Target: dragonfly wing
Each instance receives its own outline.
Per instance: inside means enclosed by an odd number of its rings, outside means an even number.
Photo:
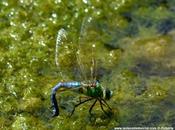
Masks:
[[[77,59],[78,63],[80,67],[80,69],[85,80],[95,80],[96,68],[97,64],[96,63],[96,57],[95,53],[96,49],[96,43],[99,36],[97,31],[98,31],[94,25],[92,18],[93,17],[85,17],[83,20],[81,27],[79,40],[78,44]]]

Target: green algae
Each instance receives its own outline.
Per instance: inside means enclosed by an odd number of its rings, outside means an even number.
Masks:
[[[112,129],[119,126],[170,126],[175,127],[174,120],[175,94],[175,76],[174,37],[175,33],[174,29],[175,25],[174,8],[174,1],[136,0],[118,0],[114,1],[110,0],[106,1],[91,0],[83,1],[78,0],[74,1],[48,0],[44,1],[38,0],[18,0],[20,1],[1,0],[0,3],[0,102],[0,129],[58,129],[62,130],[95,129]],[[51,88],[58,82],[62,80],[66,81],[79,80],[84,80],[81,70],[90,80],[90,69],[92,65],[92,58],[95,57],[97,64],[97,76],[104,87],[107,87],[113,90],[114,94],[109,103],[113,110],[111,117],[107,117],[102,111],[98,103],[93,110],[93,117],[90,117],[88,111],[92,102],[87,103],[76,109],[74,115],[70,118],[67,117],[78,100],[79,95],[70,91],[56,94],[60,107],[60,116],[51,119],[50,98]],[[55,64],[55,43],[57,31],[63,27],[68,33],[67,38],[59,49],[59,68]],[[81,59],[79,64],[77,60],[77,55]],[[92,22],[87,22],[89,17]],[[76,51],[80,51],[79,55]],[[82,65],[84,69],[80,69]],[[61,71],[63,75],[59,75]]]

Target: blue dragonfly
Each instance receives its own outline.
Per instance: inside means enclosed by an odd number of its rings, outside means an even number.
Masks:
[[[85,95],[84,97],[79,97],[79,103],[75,105],[70,115],[71,116],[72,116],[75,110],[75,108],[82,104],[89,101],[94,100],[94,101],[89,110],[90,115],[92,115],[92,110],[96,103],[99,102],[102,110],[106,115],[110,115],[109,114],[106,110],[107,109],[111,112],[112,112],[112,108],[107,104],[106,100],[108,100],[112,97],[112,93],[113,93],[110,89],[106,88],[105,89],[97,79],[97,57],[95,53],[96,49],[96,44],[98,40],[98,34],[94,30],[93,22],[92,21],[92,17],[87,17],[83,19],[83,20],[80,31],[80,36],[78,40],[78,49],[76,54],[77,60],[82,77],[85,80],[81,81],[67,81],[59,82],[52,88],[51,93],[51,101],[53,109],[53,112],[52,117],[58,116],[60,114],[59,109],[59,104],[56,98],[56,95],[57,91],[61,91],[72,90],[72,91],[77,90],[79,91],[75,91]],[[61,69],[60,66],[58,59],[58,54],[59,54],[58,50],[63,41],[67,38],[67,34],[66,30],[62,29],[61,28],[58,32],[56,43],[55,60],[55,62],[58,68]],[[63,74],[60,70],[60,74],[63,78]],[[96,40],[93,37],[97,35]]]

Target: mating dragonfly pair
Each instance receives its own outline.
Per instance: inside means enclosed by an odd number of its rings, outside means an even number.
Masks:
[[[59,106],[56,97],[56,92],[62,88],[65,90],[74,90],[76,89],[80,91],[77,91],[85,95],[85,97],[80,97],[79,99],[79,103],[75,105],[71,113],[72,116],[73,112],[74,114],[75,108],[84,103],[93,100],[95,101],[93,103],[89,110],[89,113],[92,114],[91,112],[96,103],[99,102],[102,110],[108,116],[108,112],[104,109],[105,106],[108,110],[112,111],[112,110],[106,101],[110,99],[112,95],[112,91],[107,88],[103,88],[99,81],[96,80],[97,71],[96,73],[97,63],[95,53],[94,54],[95,48],[95,44],[92,44],[94,41],[94,37],[92,42],[88,39],[87,38],[87,36],[91,36],[95,34],[94,33],[91,29],[93,29],[94,30],[92,26],[86,26],[92,23],[91,22],[92,18],[88,17],[83,20],[82,25],[80,31],[80,37],[78,41],[79,46],[77,56],[77,61],[79,65],[79,68],[82,74],[83,75],[87,75],[86,71],[89,66],[86,64],[89,64],[91,69],[88,70],[91,70],[91,80],[88,80],[81,82],[74,81],[70,82],[60,82],[55,86],[52,88],[51,97],[51,101],[53,109],[53,114],[52,116],[54,117],[59,115]],[[61,44],[63,39],[66,39],[67,35],[67,33],[64,29],[60,29],[58,32],[56,44],[55,59],[55,60],[57,67],[61,67],[59,66],[58,57],[58,50]],[[89,50],[90,54],[91,54],[89,62],[85,61],[84,63],[83,61],[84,57],[82,57],[84,52],[84,55],[85,56],[88,54],[85,54],[87,51],[85,50]],[[88,48],[85,44],[85,43],[87,40],[89,44]],[[92,35],[85,33],[90,33],[92,32]],[[82,39],[86,39],[86,40],[82,40]],[[86,77],[87,80],[87,76],[83,76]]]

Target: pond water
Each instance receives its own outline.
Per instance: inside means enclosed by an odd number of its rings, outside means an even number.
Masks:
[[[0,3],[0,98],[0,129],[28,130],[33,129],[41,130],[50,129],[71,130],[88,129],[86,130],[97,129],[101,130],[112,129],[116,127],[129,127],[133,126],[142,127],[146,127],[150,126],[157,127],[175,127],[175,42],[175,0],[108,0],[76,0],[72,1],[52,0],[1,0]],[[113,90],[113,97],[107,102],[113,110],[113,114],[109,117],[104,114],[98,103],[93,110],[93,117],[89,115],[89,109],[93,102],[89,102],[77,108],[72,117],[68,119],[68,116],[77,102],[80,95],[71,91],[66,91],[61,93],[57,92],[57,97],[60,107],[60,116],[53,118],[51,117],[52,113],[50,98],[51,90],[58,82],[65,81],[80,81],[92,79],[92,75],[99,80],[103,86]],[[57,49],[55,45],[57,37],[57,32],[61,29],[65,30],[66,36],[60,39],[60,43]],[[58,52],[55,54],[56,48]]]

